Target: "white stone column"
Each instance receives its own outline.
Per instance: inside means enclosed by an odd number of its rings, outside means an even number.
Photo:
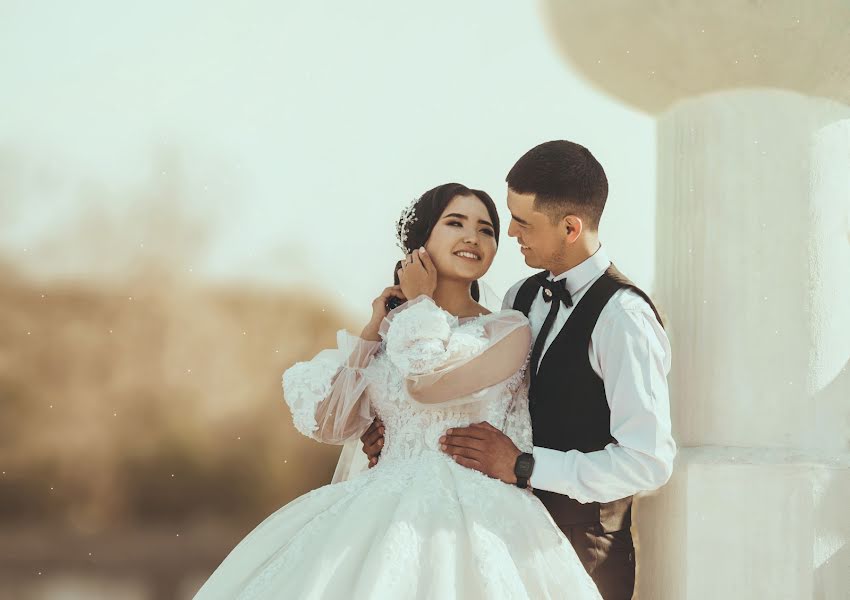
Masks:
[[[670,332],[677,344],[676,364],[670,383],[683,403],[674,410],[678,440],[687,446],[712,445],[775,447],[814,447],[847,449],[847,423],[840,438],[819,430],[821,408],[813,407],[813,394],[844,367],[850,356],[850,234],[847,220],[850,213],[850,107],[779,91],[741,91],[715,94],[679,103],[658,120],[657,297],[671,315]]]
[[[638,549],[638,595],[641,600],[695,600],[740,599],[847,600],[850,587],[850,343],[850,63],[850,5],[845,0],[688,2],[683,0],[595,0],[542,0],[542,15],[565,62],[599,88],[629,105],[658,116],[657,282],[653,293],[666,316],[674,354],[670,383],[674,435],[682,448],[670,484],[637,500],[634,517]]]
[[[670,379],[674,433],[683,447],[670,485],[636,503],[636,519],[640,554],[639,597],[648,599],[785,598],[797,600],[842,597],[850,582],[850,513],[839,500],[850,488],[850,176],[850,107],[783,91],[755,90],[717,93],[680,102],[658,118],[657,300],[670,317],[668,327],[676,361]]]

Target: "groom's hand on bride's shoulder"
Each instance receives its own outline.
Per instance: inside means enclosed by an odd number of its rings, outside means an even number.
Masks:
[[[367,456],[369,460],[369,468],[373,467],[377,464],[384,442],[384,425],[380,418],[376,418],[369,427],[366,432],[362,435],[360,439],[363,444],[362,450]]]
[[[521,452],[507,435],[487,422],[483,422],[468,426],[449,429],[444,436],[440,438],[441,450],[452,457],[458,464],[477,470],[489,476],[509,484],[516,484],[517,480],[514,469],[517,458]]]

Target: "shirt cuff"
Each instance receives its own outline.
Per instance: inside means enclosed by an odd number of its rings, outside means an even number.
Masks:
[[[535,460],[534,469],[529,482],[533,488],[552,492],[568,496],[584,504],[593,500],[578,495],[576,490],[571,488],[568,484],[568,479],[565,475],[567,471],[565,461],[569,460],[570,453],[541,447],[534,446],[532,453]]]

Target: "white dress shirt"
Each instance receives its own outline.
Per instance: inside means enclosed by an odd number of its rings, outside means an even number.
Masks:
[[[668,338],[647,302],[632,290],[622,289],[616,292],[604,307],[592,333],[588,351],[591,368],[602,379],[611,415],[610,432],[617,443],[608,444],[603,450],[587,453],[574,450],[565,452],[534,446],[535,465],[530,481],[531,487],[567,495],[580,502],[608,502],[662,486],[671,475],[676,446],[671,434],[667,380],[671,353]],[[595,254],[580,264],[550,280],[566,279],[566,287],[573,299],[573,307],[561,306],[544,346],[543,356],[585,293],[612,263],[601,247]],[[533,302],[529,314],[532,336],[537,337],[551,305],[544,302],[541,291]],[[504,298],[503,308],[511,308],[523,280],[513,286]]]

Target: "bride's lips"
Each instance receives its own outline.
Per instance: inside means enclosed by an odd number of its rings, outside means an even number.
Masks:
[[[454,255],[466,260],[477,261],[481,261],[481,256],[477,252],[469,250],[460,250],[453,253]]]

